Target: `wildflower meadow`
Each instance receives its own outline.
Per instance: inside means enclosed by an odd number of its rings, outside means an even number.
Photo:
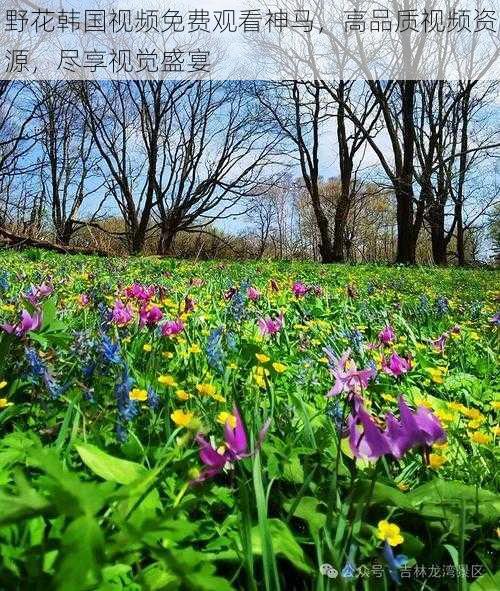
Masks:
[[[21,252],[0,252],[0,589],[116,590],[379,590],[393,589],[493,591],[500,588],[496,562],[499,546],[498,448],[500,404],[498,270],[368,265],[325,265],[301,262],[249,262],[185,261],[156,257],[107,257],[57,254],[29,248]]]

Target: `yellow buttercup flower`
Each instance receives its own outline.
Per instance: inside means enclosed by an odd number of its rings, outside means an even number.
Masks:
[[[188,352],[192,354],[197,354],[201,352],[201,349],[198,344],[194,344],[189,347]]]
[[[216,392],[216,387],[211,384],[205,383],[200,384],[196,385],[196,389],[201,395],[210,396],[214,396]]]
[[[8,384],[8,382],[6,381],[0,381],[0,390],[5,388]]]
[[[217,422],[223,425],[224,425],[229,422],[230,427],[234,429],[236,426],[236,417],[232,414],[225,411],[223,411],[218,414],[217,418]]]
[[[488,444],[491,440],[491,436],[481,432],[477,431],[473,433],[470,436],[471,441],[475,443],[484,445]]]
[[[238,365],[236,363],[232,362],[228,365],[228,368],[233,370],[238,369]]]
[[[270,357],[264,354],[260,353],[256,353],[255,356],[259,362],[260,363],[264,364],[270,361]]]
[[[8,401],[6,398],[0,398],[0,409],[2,409],[13,405],[13,403]]]
[[[135,388],[129,392],[129,398],[132,400],[144,402],[148,399],[148,394],[147,390]]]
[[[383,520],[378,523],[377,537],[382,540],[387,542],[391,546],[396,546],[403,543],[404,539],[400,532],[400,528],[395,524],[390,523],[386,520]]]
[[[433,382],[440,384],[444,383],[444,376],[446,372],[446,368],[440,367],[436,367],[434,368],[428,368],[427,371],[429,375]]]
[[[277,373],[282,373],[286,371],[287,368],[288,367],[283,364],[279,362],[276,362],[272,364],[272,366]]]
[[[227,400],[220,394],[216,393],[213,396],[212,394],[212,399],[219,402],[223,403]]]
[[[397,487],[400,491],[405,492],[410,489],[408,484],[404,482],[401,482],[397,484]]]
[[[445,457],[438,454],[434,454],[433,453],[429,454],[429,467],[433,469],[437,470],[442,467],[442,465],[446,462],[446,458]]]
[[[170,375],[160,375],[158,378],[158,382],[163,385],[166,386],[171,387],[175,387],[177,384],[174,377]]]
[[[189,393],[182,389],[178,389],[175,393],[178,400],[185,401],[189,399],[190,397]]]
[[[492,409],[495,410],[500,410],[500,401],[492,401],[490,404]]]
[[[152,345],[148,343],[145,343],[143,346],[143,350],[146,352],[151,352],[152,350]]]
[[[173,411],[170,416],[172,420],[176,426],[186,427],[190,424],[194,417],[194,414],[191,412],[186,412],[180,409]]]
[[[162,356],[167,359],[172,359],[174,357],[174,353],[169,351],[166,351],[162,353]]]

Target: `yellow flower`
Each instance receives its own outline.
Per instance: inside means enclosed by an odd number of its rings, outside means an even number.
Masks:
[[[463,415],[471,419],[476,420],[480,419],[483,416],[481,412],[477,409],[464,407],[464,409],[460,411]]]
[[[256,353],[255,356],[259,362],[259,363],[264,364],[268,362],[269,362],[270,359],[271,358],[266,355],[261,353]]]
[[[285,365],[279,362],[276,362],[272,364],[272,366],[277,373],[283,373],[287,368]]]
[[[14,405],[12,404],[14,403],[8,401],[6,398],[0,398],[0,409],[6,408],[6,407]]]
[[[218,414],[217,418],[217,422],[218,422],[223,425],[224,425],[228,422],[230,426],[233,430],[236,426],[236,417],[232,414],[225,411],[223,411]]]
[[[329,363],[329,361],[327,357],[322,357],[318,360],[320,363],[327,364]]]
[[[484,444],[484,445],[488,444],[491,440],[491,436],[481,432],[477,431],[473,433],[470,436],[471,441],[478,444]]]
[[[146,352],[151,352],[152,350],[152,345],[149,343],[145,343],[143,346],[143,350]]]
[[[129,392],[129,398],[132,400],[144,402],[148,399],[148,394],[147,390],[135,388]]]
[[[211,384],[205,383],[200,384],[196,385],[196,390],[201,394],[207,396],[214,396],[216,392],[216,387]]]
[[[190,395],[186,391],[182,389],[178,389],[175,394],[176,394],[177,399],[184,401],[189,399],[190,397]]]
[[[486,420],[485,417],[480,417],[482,418],[475,419],[468,422],[468,428],[473,429],[478,429],[485,421]]]
[[[455,402],[449,402],[448,405],[449,408],[455,411],[457,411],[462,413],[467,410],[465,406],[463,404]]]
[[[238,365],[236,363],[232,362],[228,365],[228,368],[233,370],[238,369]]]
[[[428,368],[427,371],[429,375],[433,382],[440,384],[444,383],[444,375],[446,372],[446,368],[440,367],[436,367],[434,368]]]
[[[429,467],[432,469],[437,470],[442,467],[442,465],[446,462],[446,458],[443,456],[436,454],[431,453],[430,455],[429,453]]]
[[[177,384],[174,377],[170,375],[160,375],[158,378],[158,382],[164,386],[175,387]]]
[[[217,393],[213,395],[212,394],[212,399],[219,402],[224,403],[226,400],[223,396]]]
[[[169,351],[166,351],[162,353],[162,356],[167,359],[172,359],[174,357],[174,353]]]
[[[173,411],[170,416],[172,420],[176,426],[186,427],[190,424],[194,417],[194,414],[191,412],[185,412],[180,409]]]
[[[500,437],[500,426],[496,425],[498,426],[496,426],[492,428],[492,432],[495,437]]]
[[[435,415],[443,422],[448,423],[452,421],[453,421],[454,417],[451,413],[441,410],[436,410]]]
[[[197,354],[201,352],[201,348],[196,344],[189,346],[188,352],[192,354]]]
[[[419,398],[415,400],[415,401],[417,405],[427,407],[425,408],[431,409],[433,408],[432,404],[428,399],[424,398]]]
[[[8,382],[6,381],[0,381],[0,390],[5,388],[8,384]]]
[[[383,520],[378,523],[377,537],[383,541],[387,541],[390,546],[396,546],[403,543],[404,539],[400,532],[400,528],[395,524],[389,523],[387,520]]]
[[[408,484],[404,482],[401,482],[397,484],[397,488],[401,491],[404,492],[410,489]]]
[[[396,398],[392,395],[384,393],[381,395],[382,399],[383,399],[388,402],[396,402]]]
[[[477,341],[480,340],[480,336],[475,331],[471,331],[473,332],[470,332],[469,337],[473,340]]]
[[[492,401],[490,404],[492,409],[495,410],[500,410],[500,401]]]

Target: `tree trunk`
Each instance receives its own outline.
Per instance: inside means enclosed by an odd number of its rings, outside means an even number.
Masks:
[[[413,222],[413,184],[414,130],[414,109],[415,81],[408,80],[400,83],[402,102],[402,122],[403,144],[401,169],[398,173],[398,180],[396,184],[397,216],[397,226],[398,230],[396,263],[415,264],[416,246],[417,237]]]
[[[438,201],[431,208],[429,212],[430,222],[432,251],[433,261],[436,265],[445,266],[447,265],[447,250],[446,235],[444,225],[444,212]]]
[[[347,219],[350,207],[351,193],[351,184],[353,165],[352,159],[349,148],[345,123],[344,85],[344,81],[340,80],[338,87],[337,134],[339,152],[341,191],[336,207],[334,221],[332,254],[334,262],[344,262],[344,246]]]
[[[396,192],[396,207],[397,229],[397,242],[396,263],[410,264],[414,264],[416,259],[416,244],[413,227],[412,218],[413,209],[412,206],[412,199],[413,195],[410,187],[410,194],[408,194],[408,186],[399,186]]]

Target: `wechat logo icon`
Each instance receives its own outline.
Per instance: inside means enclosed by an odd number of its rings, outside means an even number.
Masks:
[[[320,570],[321,574],[328,576],[330,578],[336,578],[338,575],[338,571],[331,565],[327,563],[325,563],[320,566]]]

